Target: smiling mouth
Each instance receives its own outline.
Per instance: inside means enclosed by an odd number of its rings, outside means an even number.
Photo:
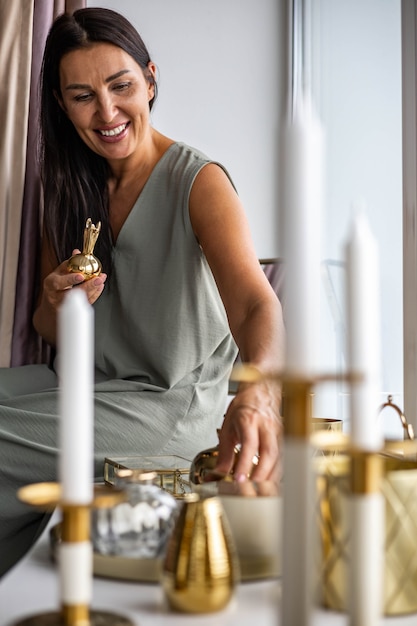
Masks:
[[[95,132],[98,132],[101,136],[108,137],[116,137],[122,133],[127,127],[129,123],[125,123],[120,125],[115,128],[108,130],[99,130]]]

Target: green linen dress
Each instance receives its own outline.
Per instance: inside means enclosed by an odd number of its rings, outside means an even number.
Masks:
[[[226,404],[228,379],[237,350],[229,329],[226,313],[209,266],[193,232],[189,216],[189,195],[197,174],[210,160],[200,152],[182,143],[173,143],[156,165],[120,232],[113,250],[113,269],[103,293],[94,305],[95,317],[95,475],[97,480],[103,479],[103,464],[105,456],[150,455],[178,455],[191,459],[202,449],[217,442],[216,429],[221,422]],[[19,502],[15,493],[20,486],[31,483],[56,480],[58,415],[57,406],[58,375],[43,365],[0,370],[0,573],[4,574],[30,547],[44,527],[48,517]],[[59,374],[59,353],[55,368]]]

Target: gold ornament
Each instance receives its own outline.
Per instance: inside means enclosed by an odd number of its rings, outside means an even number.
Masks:
[[[93,250],[101,228],[101,222],[97,222],[97,226],[93,224],[91,218],[87,218],[86,224],[84,232],[83,247],[82,253],[74,255],[68,260],[68,270],[71,272],[83,274],[85,281],[99,275],[102,269],[101,263],[93,254]]]

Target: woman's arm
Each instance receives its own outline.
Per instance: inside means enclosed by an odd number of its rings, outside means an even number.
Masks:
[[[77,285],[84,290],[90,303],[94,303],[102,293],[107,274],[103,274],[85,282],[82,274],[67,272],[67,260],[59,265],[46,237],[44,236],[41,253],[41,287],[36,310],[33,316],[33,323],[36,330],[49,345],[56,346],[57,332],[57,312],[62,301],[69,289]],[[78,249],[72,253],[80,253]]]
[[[278,370],[282,368],[284,356],[284,328],[281,305],[262,269],[257,258],[243,207],[228,178],[221,168],[214,164],[209,164],[203,168],[197,177],[190,196],[190,216],[194,231],[210,265],[226,310],[231,331],[237,344],[243,361],[255,365],[262,371]],[[259,453],[260,461],[252,475],[253,479],[260,480],[273,477],[279,465],[279,445],[282,428],[280,414],[281,391],[277,383],[264,381],[256,384],[241,384],[235,397],[228,408],[220,436],[218,470],[227,472],[231,469],[234,458],[233,448],[239,442],[242,447],[235,473],[237,480],[242,479],[251,472],[253,455]]]

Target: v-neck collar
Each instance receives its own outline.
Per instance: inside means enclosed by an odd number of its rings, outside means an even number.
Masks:
[[[174,142],[168,146],[168,147],[162,155],[155,164],[150,173],[145,183],[134,202],[131,209],[119,231],[118,235],[113,245],[113,250],[115,250],[125,229],[126,225],[130,220],[132,215],[136,212],[139,205],[141,197],[145,194],[147,188],[157,173],[172,150],[179,145],[179,142]]]

